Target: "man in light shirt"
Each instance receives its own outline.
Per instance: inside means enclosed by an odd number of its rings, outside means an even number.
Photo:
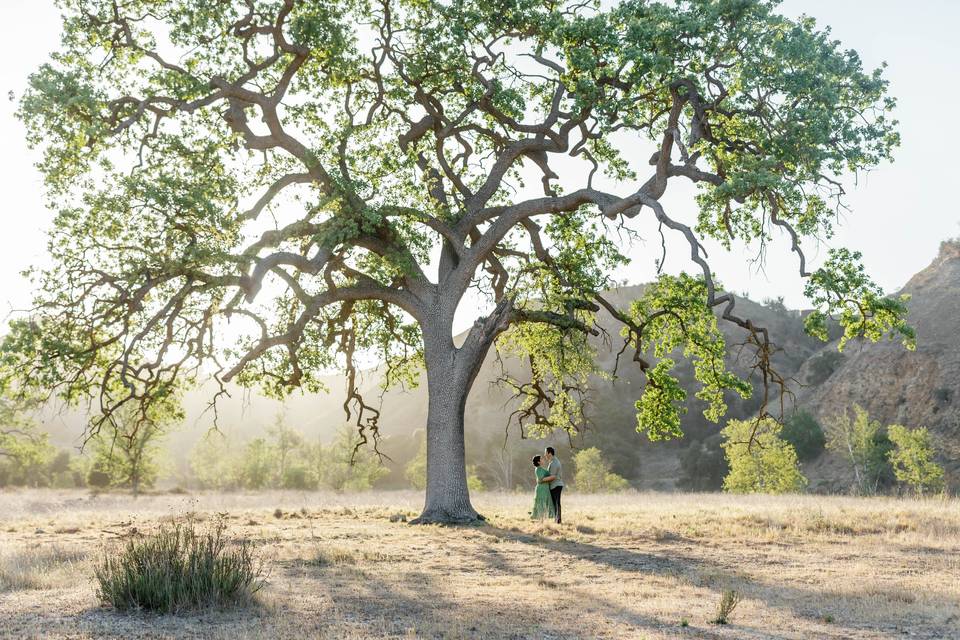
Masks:
[[[561,511],[561,495],[564,484],[562,480],[562,466],[559,460],[555,456],[555,452],[554,447],[546,447],[544,456],[547,470],[547,474],[540,482],[549,484],[550,492],[556,516],[556,524],[562,524]]]

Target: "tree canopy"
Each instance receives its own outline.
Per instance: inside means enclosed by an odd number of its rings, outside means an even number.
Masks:
[[[38,299],[29,317],[15,322],[5,344],[6,362],[30,384],[71,398],[97,397],[105,417],[118,405],[168,396],[205,373],[282,395],[295,388],[320,389],[322,371],[345,368],[350,410],[363,436],[378,429],[378,409],[360,395],[356,379],[360,355],[386,364],[389,382],[408,381],[425,365],[467,391],[491,345],[530,360],[530,380],[505,379],[523,397],[517,419],[541,429],[579,427],[586,376],[597,373],[587,336],[605,333],[597,322],[602,309],[620,324],[624,350],[649,376],[637,403],[639,426],[653,437],[677,436],[685,394],[670,371],[677,353],[693,360],[711,419],[723,415],[725,389],[749,395],[751,385],[726,371],[717,317],[741,327],[765,394],[784,382],[770,366],[771,337],[738,311],[710,268],[702,240],[710,237],[730,247],[759,242],[763,252],[788,248],[773,230],[784,231],[814,307],[806,327],[824,339],[830,318],[842,325],[845,339],[894,335],[912,343],[903,300],[886,297],[865,274],[856,251],[835,248],[815,270],[803,256],[803,240],[830,238],[844,198],[843,176],[887,161],[898,142],[886,80],[809,19],[789,20],[766,0],[687,0],[674,3],[626,0],[610,7],[589,2],[434,0],[59,0],[64,17],[62,47],[33,75],[19,108],[31,143],[43,151],[40,167],[56,218],[49,237],[54,266],[34,273]],[[603,296],[616,268],[635,257],[624,242],[644,219],[687,244],[690,274],[661,276],[629,309],[618,309]],[[660,200],[675,181],[695,184],[699,215],[685,222]],[[453,315],[469,291],[483,310],[461,345],[452,344]]]
[[[801,472],[796,452],[793,446],[781,437],[782,425],[768,418],[756,423],[752,421],[731,420],[722,431],[724,438],[722,445],[729,464],[729,472],[723,481],[723,490],[735,493],[789,493],[802,491],[808,482]]]

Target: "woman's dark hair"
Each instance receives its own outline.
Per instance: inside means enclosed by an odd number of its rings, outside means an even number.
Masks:
[[[533,465],[534,467],[538,467],[540,466],[541,456],[539,455],[534,455],[532,459]]]

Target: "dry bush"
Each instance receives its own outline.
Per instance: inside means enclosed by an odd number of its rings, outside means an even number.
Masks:
[[[720,601],[718,605],[716,618],[712,622],[716,624],[727,624],[731,615],[742,598],[741,594],[737,591],[732,589],[725,589],[722,593]]]

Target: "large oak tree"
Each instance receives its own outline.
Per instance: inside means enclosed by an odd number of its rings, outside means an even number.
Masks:
[[[602,310],[617,322],[627,352],[648,378],[637,399],[638,427],[656,438],[678,435],[685,394],[671,372],[674,351],[692,360],[711,419],[724,414],[724,392],[751,393],[753,383],[728,373],[717,318],[741,326],[763,398],[784,382],[770,366],[771,338],[764,329],[737,315],[734,296],[719,286],[707,261],[702,238],[795,252],[814,310],[806,325],[824,339],[829,317],[838,320],[848,338],[897,334],[910,343],[902,301],[887,298],[863,273],[857,253],[838,248],[810,272],[802,252],[803,239],[828,238],[843,200],[843,176],[885,161],[898,142],[885,80],[807,19],[787,20],[764,0],[625,1],[618,5],[540,0],[58,0],[64,15],[62,47],[33,77],[19,109],[33,143],[44,151],[40,165],[56,215],[49,243],[55,264],[36,273],[37,305],[7,338],[7,362],[20,368],[21,385],[51,389],[71,400],[94,397],[104,417],[126,403],[148,405],[207,375],[284,394],[295,388],[318,389],[320,372],[345,368],[349,404],[362,436],[376,436],[379,413],[356,389],[358,365],[380,360],[391,382],[409,380],[423,367],[429,392],[427,490],[421,521],[464,522],[479,517],[469,501],[464,460],[464,405],[480,366],[491,347],[529,361],[529,379],[504,379],[521,397],[516,416],[521,425],[542,430],[579,427],[587,376],[595,373],[589,336],[618,330],[597,326]],[[602,295],[617,267],[629,261],[628,239],[648,220],[658,234],[679,237],[690,274],[661,275],[630,308],[617,308]],[[698,218],[687,221],[662,205],[669,184],[695,184]],[[454,342],[454,315],[464,299],[481,311],[461,344]],[[662,261],[670,243],[657,239],[650,260]]]

